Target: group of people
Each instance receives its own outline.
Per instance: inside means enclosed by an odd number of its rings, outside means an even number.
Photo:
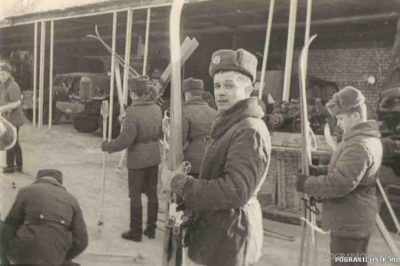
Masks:
[[[196,264],[211,266],[215,265],[238,266],[255,264],[261,258],[263,243],[263,229],[261,208],[256,196],[266,178],[271,157],[271,139],[263,118],[265,113],[257,98],[251,97],[256,76],[258,60],[254,55],[244,49],[216,51],[211,58],[209,73],[213,79],[216,111],[203,100],[204,84],[202,80],[191,78],[184,80],[182,85],[185,102],[182,109],[182,136],[185,161],[191,162],[191,169],[187,174],[182,167],[173,171],[164,165],[161,175],[162,186],[182,197],[186,208],[193,213],[187,232],[189,259]],[[343,138],[327,166],[310,166],[310,176],[296,175],[296,189],[323,200],[322,222],[324,229],[331,230],[331,253],[366,253],[368,242],[375,224],[377,205],[375,184],[382,157],[382,148],[377,122],[367,119],[365,99],[360,91],[352,87],[345,87],[333,96],[326,106],[330,113],[337,118],[338,124],[344,131]],[[87,247],[87,232],[77,201],[62,188],[62,174],[55,170],[46,170],[38,173],[37,179],[32,186],[20,190],[15,203],[5,220],[3,227],[14,229],[1,234],[2,257],[20,263],[59,265],[74,258]],[[139,243],[144,235],[151,239],[155,239],[159,204],[157,194],[159,165],[161,161],[159,140],[163,138],[162,111],[156,103],[158,92],[146,76],[130,79],[128,85],[133,103],[126,111],[120,135],[115,140],[102,142],[101,151],[112,153],[127,149],[128,184],[130,201],[130,228],[120,237]],[[143,219],[141,195],[143,191],[148,198],[146,228],[142,229]],[[42,252],[17,253],[21,250],[29,249],[31,244]],[[51,202],[45,198],[58,195],[63,201]],[[32,234],[36,227],[38,233],[22,240],[24,234]],[[47,249],[50,240],[60,244]],[[343,263],[340,265],[366,265],[366,263]],[[15,248],[20,242],[24,242],[21,249]],[[64,206],[74,206],[67,210]]]

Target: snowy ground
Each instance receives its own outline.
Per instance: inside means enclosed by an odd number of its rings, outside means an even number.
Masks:
[[[120,171],[116,168],[120,154],[107,155],[106,187],[104,225],[101,236],[98,232],[97,222],[99,218],[102,181],[102,154],[99,148],[102,140],[100,134],[82,134],[75,131],[70,124],[55,125],[50,132],[46,127],[42,129],[33,128],[28,124],[21,129],[21,145],[23,150],[25,174],[5,175],[0,173],[0,211],[3,217],[7,214],[16,194],[16,190],[12,188],[12,181],[16,183],[17,188],[25,186],[32,182],[37,171],[42,168],[56,168],[64,172],[64,183],[69,192],[76,196],[81,205],[90,235],[90,244],[86,251],[76,260],[84,266],[121,265],[161,265],[163,234],[163,225],[160,221],[155,241],[144,237],[142,243],[138,243],[122,240],[119,235],[128,228],[129,216],[128,207],[129,205],[126,170]],[[265,234],[262,259],[257,265],[279,266],[284,265],[297,265],[299,253],[301,227],[264,219],[264,228],[270,230],[288,235],[296,236],[294,242],[283,241]],[[329,236],[318,236],[319,260],[318,266],[330,266],[330,261],[323,258],[329,251]],[[376,230],[370,242],[369,253],[390,253],[379,233]],[[159,191],[161,211],[160,220],[164,220],[165,196],[160,187]],[[389,263],[371,263],[368,265],[394,265]],[[395,241],[399,247],[400,238],[392,234]]]

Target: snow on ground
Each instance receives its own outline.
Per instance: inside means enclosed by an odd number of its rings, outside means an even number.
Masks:
[[[90,239],[89,248],[76,260],[84,266],[121,265],[161,265],[163,234],[164,225],[160,222],[155,241],[143,236],[143,242],[137,243],[124,240],[120,238],[120,234],[129,228],[129,204],[126,169],[120,170],[116,168],[120,157],[120,153],[107,156],[105,205],[104,210],[104,225],[100,235],[97,223],[99,219],[100,211],[102,184],[102,154],[100,147],[102,140],[100,134],[87,134],[77,133],[70,124],[54,125],[50,132],[46,127],[40,129],[34,128],[30,125],[22,126],[20,139],[24,158],[24,168],[25,174],[0,174],[0,211],[3,218],[7,214],[16,194],[16,190],[12,188],[12,181],[16,184],[17,188],[25,186],[32,182],[38,170],[42,168],[56,168],[62,171],[64,175],[64,185],[78,200],[81,205],[88,228]],[[295,236],[295,242],[282,241],[265,234],[263,250],[263,256],[257,266],[266,265],[272,266],[291,265],[296,265],[299,256],[301,227],[264,219],[264,228],[283,234]],[[323,257],[329,252],[329,236],[322,236],[318,235],[319,266],[327,266],[331,263]],[[376,230],[370,242],[369,253],[390,253],[379,233]],[[160,207],[160,220],[164,220],[165,206],[165,195],[159,187]],[[394,265],[387,263],[371,263],[368,265]],[[399,238],[391,234],[398,245]],[[145,196],[142,203],[146,202]],[[142,209],[146,212],[146,206]]]

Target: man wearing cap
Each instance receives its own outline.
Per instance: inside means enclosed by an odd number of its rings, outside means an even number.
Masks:
[[[255,56],[242,49],[235,50],[219,50],[212,55],[209,71],[214,83],[214,93],[219,111],[211,130],[211,139],[206,149],[201,165],[199,179],[193,179],[183,173],[180,168],[177,172],[164,169],[162,177],[164,187],[183,197],[186,207],[194,210],[195,216],[188,229],[188,254],[190,259],[198,264],[210,266],[217,265],[235,266],[251,265],[257,262],[261,255],[263,240],[262,215],[260,205],[257,199],[257,194],[266,176],[270,158],[271,146],[269,133],[265,124],[261,119],[264,115],[257,98],[250,97],[257,69],[257,60]]]
[[[68,193],[63,185],[63,177],[60,171],[53,169],[45,169],[38,172],[35,182],[31,185],[20,189],[13,205],[4,222],[0,222],[0,246],[2,265],[8,265],[9,261],[18,265],[22,264],[37,265],[77,265],[69,262],[84,251],[88,244],[88,236],[86,227],[80,207],[75,197]]]
[[[203,81],[199,79],[190,78],[183,81],[182,88],[185,97],[185,103],[182,110],[182,138],[184,142],[184,146],[186,149],[184,150],[185,160],[191,163],[191,169],[189,174],[195,178],[198,178],[200,170],[200,166],[206,145],[210,138],[210,133],[212,124],[218,112],[212,108],[203,100],[202,95],[204,92],[204,85]]]
[[[142,241],[142,233],[151,239],[155,238],[158,209],[157,187],[158,183],[158,167],[161,161],[160,156],[159,141],[162,136],[162,131],[161,127],[162,119],[162,113],[161,109],[155,102],[158,97],[158,92],[156,88],[150,84],[149,78],[145,76],[137,78],[132,78],[128,80],[128,85],[133,104],[126,111],[126,115],[123,121],[122,130],[118,138],[109,142],[103,142],[102,146],[102,150],[112,153],[128,149],[126,164],[128,171],[130,206],[130,229],[126,232],[122,233],[122,238],[138,242]],[[143,190],[148,198],[147,209],[147,228],[142,232],[142,205],[141,196]]]
[[[11,149],[7,150],[7,157],[6,155],[7,166],[3,170],[4,173],[13,173],[15,169],[17,171],[22,171],[23,167],[22,151],[19,142],[18,138],[19,132],[20,127],[24,124],[25,120],[21,106],[21,92],[20,88],[12,76],[11,73],[12,67],[7,63],[0,63],[0,114],[16,128],[17,136],[17,140],[15,144]]]
[[[326,106],[331,115],[337,118],[339,127],[343,128],[343,138],[331,158],[329,165],[325,166],[311,166],[310,177],[298,175],[296,185],[297,190],[315,197],[323,198],[322,227],[331,231],[331,241],[330,245],[331,253],[359,254],[366,253],[369,240],[376,223],[377,207],[376,189],[375,185],[382,159],[382,147],[378,123],[373,120],[367,120],[367,113],[365,99],[361,92],[353,87],[347,86],[333,96]],[[368,263],[347,263],[341,262],[340,265],[366,265]],[[332,260],[331,265],[339,265]]]

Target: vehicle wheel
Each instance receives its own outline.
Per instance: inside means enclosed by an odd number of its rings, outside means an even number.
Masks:
[[[75,116],[72,118],[72,122],[74,127],[78,132],[85,133],[92,133],[96,131],[98,129],[100,125],[97,118],[95,118],[84,116]]]
[[[121,126],[118,120],[118,117],[114,117],[113,120],[112,138],[112,139],[116,139],[119,135],[120,134]],[[101,129],[100,127],[101,134],[103,133],[103,129],[102,120],[101,118],[100,121]],[[107,135],[108,133],[108,118],[107,120]]]

